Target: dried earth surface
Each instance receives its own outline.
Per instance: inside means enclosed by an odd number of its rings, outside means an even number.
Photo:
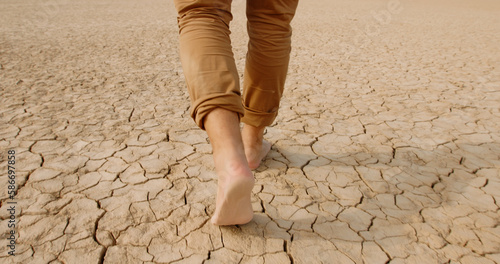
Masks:
[[[255,173],[256,183],[252,197],[255,218],[247,225],[216,228],[209,221],[214,209],[217,182],[207,135],[189,118],[189,101],[178,56],[178,35],[173,1],[145,0],[33,1],[2,0],[0,4],[0,188],[1,263],[407,263],[500,263],[500,5],[500,1],[402,0],[301,0],[294,22],[293,48],[286,88],[279,117],[264,135],[273,145],[271,152]],[[7,185],[7,150],[16,150],[16,230],[18,234],[15,256],[8,256],[9,219]],[[243,0],[233,2],[234,19],[231,25],[235,60],[242,74],[247,43]]]

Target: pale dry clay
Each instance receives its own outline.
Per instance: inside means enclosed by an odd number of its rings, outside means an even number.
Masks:
[[[265,136],[274,146],[255,175],[256,183],[252,197],[255,216],[251,224],[235,227],[215,227],[208,221],[214,210],[216,183],[210,146],[205,133],[197,128],[189,117],[189,102],[178,56],[176,14],[171,1],[37,1],[7,1],[0,2],[0,105],[1,186],[6,186],[7,149],[17,150],[17,205],[18,233],[15,257],[9,256],[6,246],[0,246],[0,263],[323,263],[400,263],[500,263],[500,124],[500,33],[500,2],[488,0],[474,1],[302,0],[295,18],[292,57],[280,115]],[[243,73],[246,45],[244,4],[235,0],[232,35],[236,64]],[[3,245],[7,245],[8,225],[7,192],[1,189],[0,230]]]

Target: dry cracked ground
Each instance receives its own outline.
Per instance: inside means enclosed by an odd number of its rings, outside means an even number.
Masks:
[[[255,214],[253,222],[242,226],[216,227],[208,221],[214,209],[217,181],[207,137],[189,117],[189,101],[178,56],[176,14],[171,0],[122,1],[4,0],[0,2],[0,136],[1,156],[0,263],[403,263],[500,263],[500,5],[499,1],[431,0],[301,0],[294,22],[293,51],[286,88],[279,117],[265,135],[274,145],[267,159],[255,173],[256,183],[252,197]],[[7,185],[8,149],[16,150],[16,256],[8,255],[9,219]],[[237,64],[242,73],[247,42],[243,0],[233,2],[232,40]]]

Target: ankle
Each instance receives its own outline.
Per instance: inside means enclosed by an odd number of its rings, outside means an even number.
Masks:
[[[261,145],[263,140],[263,135],[266,127],[264,126],[260,127],[256,127],[249,125],[245,124],[242,131],[242,139],[244,144],[250,146]]]
[[[253,176],[250,171],[249,166],[244,153],[233,153],[230,155],[224,155],[228,153],[220,155],[214,152],[214,158],[215,166],[217,171],[221,172],[221,175],[226,175],[230,177],[241,175],[242,176]]]
[[[245,177],[253,177],[253,175],[249,167],[248,163],[245,158],[245,160],[243,161],[230,161],[225,163],[225,168],[226,172],[233,176],[240,177],[238,176]]]

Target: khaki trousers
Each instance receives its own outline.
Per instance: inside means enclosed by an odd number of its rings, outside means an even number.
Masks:
[[[292,32],[290,24],[299,0],[247,0],[246,14],[249,39],[243,83],[243,95],[240,91],[239,79],[231,47],[229,24],[232,19],[231,8],[231,0],[174,0],[178,15],[180,50],[181,63],[183,68],[190,97],[191,105],[190,112],[193,119],[200,128],[204,129],[203,120],[211,110],[220,107],[238,113],[242,122],[256,127],[271,125],[277,116],[280,100],[283,92],[289,61],[291,46],[291,36]]]

